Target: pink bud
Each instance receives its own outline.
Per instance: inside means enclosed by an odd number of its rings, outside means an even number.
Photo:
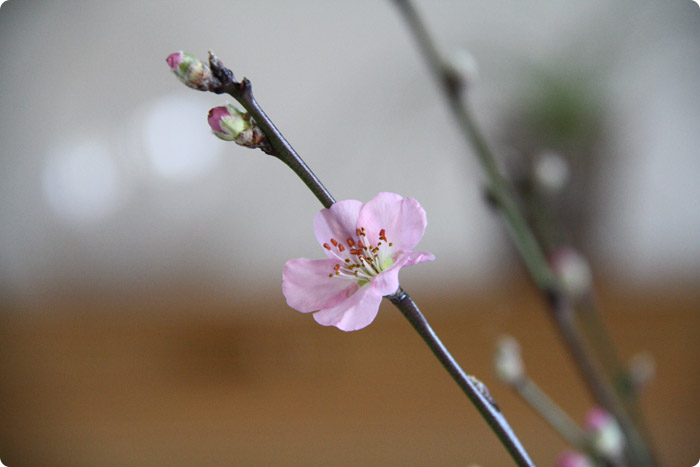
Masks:
[[[175,70],[179,65],[182,61],[184,57],[184,55],[183,51],[179,51],[175,53],[173,53],[166,58],[166,61],[172,70]]]
[[[166,60],[171,70],[177,77],[181,81],[186,85],[191,88],[203,91],[207,91],[220,84],[216,78],[212,76],[211,71],[208,65],[202,62],[193,55],[182,51],[177,52],[169,55]]]
[[[208,122],[214,134],[221,139],[228,141],[235,141],[239,144],[248,145],[248,141],[252,136],[250,129],[251,125],[247,114],[239,110],[231,104],[226,105],[213,108],[209,111],[208,118]]]
[[[208,122],[212,130],[215,132],[225,133],[221,126],[221,119],[224,117],[230,117],[231,114],[226,106],[220,106],[210,109],[208,116]]]
[[[578,452],[569,450],[561,454],[558,458],[556,464],[557,467],[592,467],[592,463],[588,457]]]
[[[595,408],[588,412],[586,420],[586,427],[590,437],[593,448],[601,455],[609,459],[615,460],[620,459],[623,454],[625,443],[625,439],[615,418],[606,411],[600,408]]]
[[[601,430],[614,421],[612,417],[608,412],[603,409],[599,407],[595,407],[588,412],[585,425],[590,430]]]

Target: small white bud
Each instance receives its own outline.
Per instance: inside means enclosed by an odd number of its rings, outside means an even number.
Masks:
[[[590,289],[592,285],[592,273],[588,263],[584,257],[574,249],[567,246],[556,249],[550,256],[550,264],[560,281],[564,292],[570,297],[575,300],[584,296]]]
[[[478,64],[472,53],[465,49],[459,49],[453,53],[444,65],[445,69],[454,83],[462,88],[470,87],[478,80],[479,72]]]
[[[538,188],[544,192],[550,194],[555,194],[561,191],[565,187],[569,180],[569,167],[567,162],[559,153],[552,151],[545,151],[536,156],[533,169],[534,173],[534,178]]]
[[[520,347],[517,341],[512,336],[503,336],[498,340],[494,357],[494,365],[497,376],[503,381],[508,384],[514,384],[523,378],[525,373],[524,366],[520,352]]]

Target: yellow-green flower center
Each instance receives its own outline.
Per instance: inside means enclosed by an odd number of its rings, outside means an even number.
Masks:
[[[381,229],[375,242],[368,238],[364,226],[356,229],[356,237],[350,237],[344,242],[331,238],[323,246],[339,260],[329,274],[330,278],[336,277],[350,279],[357,282],[360,287],[370,282],[371,279],[392,266],[394,262],[393,254],[393,243],[388,241],[385,229]]]

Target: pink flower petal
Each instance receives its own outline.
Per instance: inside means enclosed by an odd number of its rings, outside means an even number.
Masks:
[[[375,318],[378,313],[379,307],[383,296],[377,293],[371,285],[365,285],[355,292],[351,297],[332,308],[319,311],[313,315],[315,320],[320,324],[327,326],[334,326],[344,331],[354,331],[368,326]]]
[[[376,244],[380,231],[385,228],[385,234],[388,241],[393,243],[394,250],[401,251],[409,251],[418,244],[424,233],[427,224],[426,213],[417,201],[411,198],[405,198],[393,193],[380,193],[362,207],[357,222],[358,227],[365,227],[368,238],[372,244]]]
[[[345,200],[334,203],[330,208],[321,210],[314,218],[314,230],[318,241],[322,246],[326,243],[332,246],[330,242],[331,238],[341,243],[346,244],[348,238],[356,238],[356,231],[358,215],[363,204],[359,201],[353,200]],[[331,252],[324,248],[324,252],[330,257],[334,257]]]
[[[435,260],[434,255],[428,252],[421,251],[417,252],[412,252],[401,254],[396,260],[392,266],[377,276],[372,279],[372,286],[378,294],[384,296],[392,294],[398,289],[399,285],[398,275],[401,268],[410,266],[422,262]]]
[[[399,280],[398,278],[400,269],[403,267],[403,261],[398,261],[389,268],[373,278],[371,282],[371,286],[377,295],[383,296],[392,294],[399,288]]]
[[[411,266],[416,264],[428,261],[432,261],[436,258],[432,253],[425,251],[413,251],[406,254],[406,262],[402,265],[405,267]]]
[[[355,283],[336,277],[329,277],[337,260],[329,259],[312,260],[301,258],[288,261],[285,265],[283,272],[283,279],[282,290],[289,306],[301,312],[306,313],[333,307],[346,300],[359,288]]]
[[[399,287],[398,275],[400,268],[435,259],[431,253],[422,251],[414,252],[410,251],[420,240],[427,224],[425,212],[416,200],[389,193],[381,193],[366,204],[353,200],[340,201],[318,213],[314,220],[314,229],[317,239],[330,259],[320,260],[297,259],[287,262],[283,274],[283,292],[290,306],[304,313],[314,311],[314,319],[322,325],[335,326],[344,331],[353,331],[369,325],[377,315],[382,297],[394,293]],[[394,243],[391,247],[377,245],[381,235],[383,242]],[[357,228],[365,228],[364,237],[358,239]],[[385,271],[381,269],[391,264]]]

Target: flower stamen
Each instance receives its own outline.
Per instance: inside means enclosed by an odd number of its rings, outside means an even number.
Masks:
[[[367,241],[367,233],[365,227],[356,228],[356,238],[348,237],[346,241],[347,247],[333,238],[328,239],[330,243],[324,243],[323,246],[342,262],[335,264],[329,277],[337,276],[362,281],[369,281],[375,276],[381,273],[393,263],[392,252],[393,243],[389,242],[386,235],[386,229],[382,228],[377,237],[377,244],[373,246],[371,241]]]

